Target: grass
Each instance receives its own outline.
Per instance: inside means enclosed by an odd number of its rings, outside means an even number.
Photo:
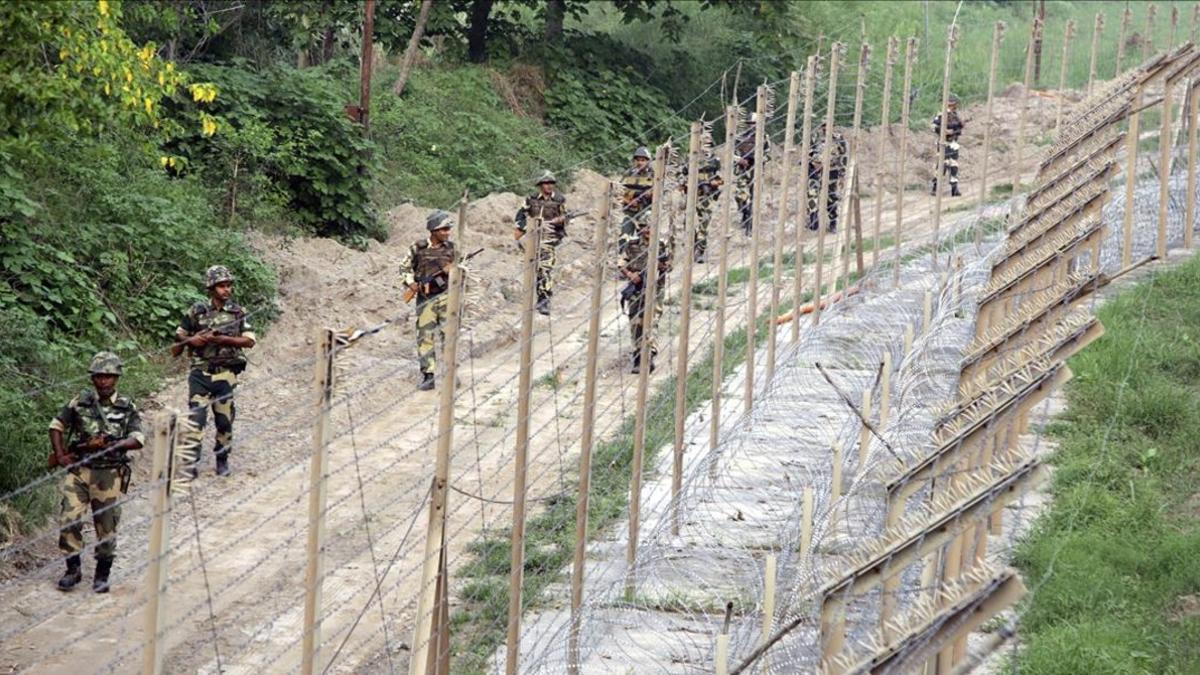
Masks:
[[[704,296],[715,296],[718,292],[718,278],[710,278],[693,285],[692,289],[693,295]],[[727,284],[731,286],[748,282],[750,275],[749,266],[741,266],[726,271]],[[758,278],[762,280],[772,278],[774,270],[773,260],[775,255],[771,253],[760,257],[758,268]],[[795,252],[788,252],[783,255],[782,260],[784,273],[791,273],[795,267]],[[880,236],[880,250],[886,250],[893,246],[894,240],[889,236]],[[805,266],[816,262],[816,253],[807,250],[802,258]],[[874,240],[869,237],[864,237],[863,250],[868,251],[874,250]],[[834,253],[832,249],[825,257],[826,263],[832,262]]]
[[[1105,305],[1098,313],[1107,330],[1105,337],[1069,361],[1076,376],[1067,389],[1069,411],[1050,428],[1061,445],[1055,454],[1054,503],[1019,548],[1017,559],[1032,592],[1025,601],[1021,632],[1024,646],[1017,659],[1022,673],[1200,673],[1200,535],[1200,456],[1196,453],[1200,419],[1200,258],[1126,291]]]

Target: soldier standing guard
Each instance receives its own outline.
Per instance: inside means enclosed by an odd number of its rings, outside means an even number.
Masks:
[[[228,460],[232,445],[235,413],[234,393],[239,377],[248,364],[242,350],[254,347],[256,340],[244,309],[232,300],[234,277],[227,267],[216,265],[207,269],[204,279],[209,301],[194,304],[186,313],[176,331],[176,342],[170,351],[176,358],[187,348],[191,360],[188,382],[189,396],[188,424],[180,450],[181,461],[185,477],[193,479],[197,478],[203,433],[207,424],[208,408],[212,408],[216,434],[213,452],[216,462],[216,474],[222,476],[229,474]]]
[[[448,306],[449,268],[455,261],[455,247],[450,238],[454,223],[449,213],[437,209],[427,219],[428,238],[418,241],[411,246],[400,266],[403,282],[417,298],[416,312],[417,350],[422,380],[417,389],[424,391],[432,390],[435,385],[434,373],[436,366],[435,347],[444,340],[443,326],[448,316]]]
[[[945,114],[946,126],[946,144],[941,150],[943,154],[943,173],[947,174],[951,190],[951,196],[961,196],[958,177],[959,169],[958,161],[960,146],[959,141],[964,125],[963,121],[957,110],[959,102],[957,96],[950,94],[947,101],[947,109]],[[940,144],[941,125],[943,118],[943,114],[938,114],[931,120],[931,127]],[[935,166],[935,174],[932,180],[931,194],[936,196],[938,189],[938,177]]]
[[[807,203],[808,229],[816,231],[819,227],[819,205],[821,189],[826,126],[823,121],[814,133],[809,150],[809,171],[807,179]],[[828,217],[828,232],[836,232],[838,221],[838,207],[840,200],[840,181],[847,168],[848,158],[848,147],[845,137],[835,128],[832,133],[832,146],[830,150],[830,161],[828,193],[825,205]]]
[[[666,286],[666,275],[670,268],[670,246],[660,241],[657,268],[658,276],[649,336],[643,334],[642,318],[645,304],[644,286],[648,277],[650,244],[650,224],[643,224],[638,228],[639,236],[624,248],[619,270],[628,283],[621,291],[621,302],[627,313],[630,323],[632,349],[631,372],[638,373],[641,365],[640,360],[642,340],[649,339],[649,372],[654,373],[654,358],[657,352],[654,336],[655,325],[662,310],[662,303]]]
[[[548,170],[537,181],[538,192],[526,198],[525,206],[518,211],[515,218],[516,226],[514,238],[519,240],[525,235],[529,218],[541,218],[542,228],[538,253],[536,286],[537,294],[536,310],[543,315],[550,315],[550,300],[553,290],[553,270],[556,264],[556,248],[566,236],[566,225],[568,221],[568,215],[565,208],[565,196],[556,189],[556,179]]]
[[[116,384],[123,371],[122,361],[112,352],[103,351],[94,355],[89,368],[93,389],[76,395],[54,418],[48,427],[52,450],[51,467],[59,466],[67,469],[62,484],[59,547],[66,556],[67,570],[57,583],[58,590],[69,591],[81,581],[82,521],[90,507],[97,540],[93,591],[100,593],[109,592],[109,577],[116,551],[116,533],[121,512],[120,499],[128,489],[131,473],[128,451],[139,449],[145,444],[139,414],[133,401],[116,393]]]
[[[619,250],[623,250],[629,244],[637,240],[640,227],[648,223],[653,196],[654,169],[650,162],[651,156],[647,148],[642,146],[637,148],[633,156],[633,166],[624,173],[621,182],[624,191],[622,197],[622,207],[625,215],[619,239]]]

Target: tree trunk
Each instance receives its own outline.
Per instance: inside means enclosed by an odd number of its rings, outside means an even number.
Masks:
[[[423,36],[433,0],[423,0],[420,8],[415,27],[408,43],[400,70],[399,76],[393,87],[393,93],[398,96],[402,94],[415,63],[416,56],[420,42]]]
[[[494,0],[472,0],[470,23],[468,30],[468,61],[475,63],[484,63],[487,59],[487,44],[490,15]]]
[[[558,43],[561,39],[563,31],[565,14],[565,0],[548,0],[546,8],[545,39],[547,43]]]

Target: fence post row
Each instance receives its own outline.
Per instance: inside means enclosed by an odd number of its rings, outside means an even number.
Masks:
[[[324,537],[327,485],[327,453],[330,440],[330,423],[333,389],[335,349],[334,331],[326,328],[319,331],[317,342],[318,359],[315,366],[314,387],[316,395],[316,421],[313,433],[314,449],[310,463],[309,480],[309,520],[308,524],[305,610],[301,672],[305,675],[320,671],[320,663],[322,591],[324,572]]]

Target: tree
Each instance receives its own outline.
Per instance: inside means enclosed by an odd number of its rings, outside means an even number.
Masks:
[[[495,0],[471,0],[469,23],[467,28],[468,60],[474,63],[481,63],[487,61],[487,45],[491,11]]]

